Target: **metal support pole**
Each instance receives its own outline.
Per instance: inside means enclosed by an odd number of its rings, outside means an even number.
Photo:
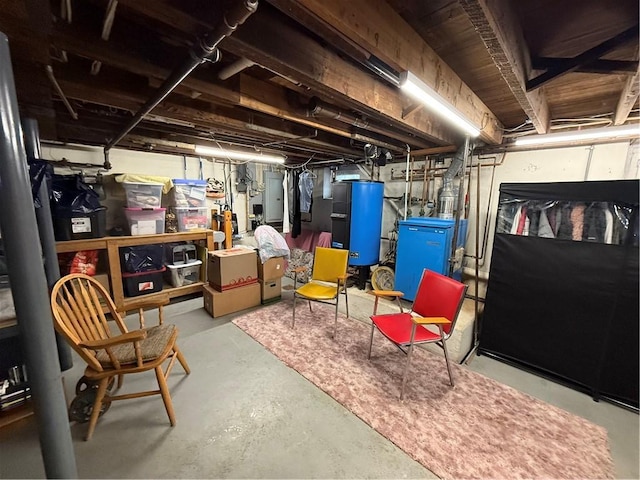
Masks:
[[[44,254],[44,266],[48,286],[50,290],[60,277],[60,273],[56,250],[54,233],[49,200],[49,189],[47,183],[42,181],[38,194],[41,206],[35,210],[41,246]],[[41,150],[38,125],[36,119],[26,118],[22,121],[27,158],[41,159]],[[73,365],[71,351],[65,340],[56,332],[55,334],[58,354],[62,371],[70,369]]]
[[[6,252],[6,256],[19,330],[28,368],[45,470],[47,478],[78,478],[56,346],[48,293],[36,220],[18,112],[15,87],[7,36],[0,32],[0,183],[0,203],[7,214],[0,214],[0,221]]]
[[[449,272],[449,276],[453,276],[455,252],[457,248],[457,244],[459,232],[459,226],[462,207],[464,199],[464,182],[469,154],[470,139],[468,135],[465,138],[464,151],[462,165],[460,171],[461,172],[459,185],[455,219],[453,236],[451,250]]]

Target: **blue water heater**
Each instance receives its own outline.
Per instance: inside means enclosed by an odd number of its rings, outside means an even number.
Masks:
[[[451,258],[455,221],[446,219],[417,217],[398,222],[399,224],[395,278],[395,289],[401,291],[405,294],[403,298],[411,301],[415,299],[415,295],[424,269],[428,269],[444,275],[448,275],[450,266],[449,258]],[[467,219],[461,219],[458,232],[457,243],[458,247],[464,246],[467,227]],[[454,272],[453,278],[461,279],[461,269]]]
[[[349,249],[349,266],[369,266],[378,264],[379,260],[384,187],[382,182],[358,180],[359,181],[342,181],[334,184],[332,190],[332,247]]]

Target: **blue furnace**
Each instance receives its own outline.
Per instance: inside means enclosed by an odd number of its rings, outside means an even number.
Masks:
[[[402,298],[413,301],[422,273],[425,268],[447,276],[449,271],[455,221],[436,218],[417,217],[399,221],[399,226],[394,289],[401,291],[406,295]],[[464,246],[467,227],[467,219],[460,219],[457,243],[458,247]],[[453,277],[457,279],[461,279],[461,269],[454,272]]]

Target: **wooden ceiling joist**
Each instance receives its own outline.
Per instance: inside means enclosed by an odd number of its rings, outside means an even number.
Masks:
[[[571,72],[575,71],[579,68],[589,64],[593,61],[599,59],[604,55],[633,40],[637,40],[638,36],[639,25],[636,24],[615,36],[593,47],[579,55],[549,69],[544,73],[528,81],[527,82],[527,91],[531,91],[539,88],[554,79]]]
[[[614,117],[614,125],[622,125],[628,118],[631,110],[638,100],[640,92],[640,72],[636,70],[636,74],[628,78],[626,82],[623,90],[617,105]]]
[[[410,71],[435,90],[474,124],[482,127],[481,138],[490,143],[500,143],[502,138],[502,125],[492,112],[442,59],[435,52],[416,31],[411,28],[390,5],[383,0],[353,0],[346,2],[339,0],[289,0],[303,6],[328,24],[333,26],[345,36],[398,72]],[[408,118],[416,118],[415,114]]]
[[[287,99],[287,90],[283,87],[266,82],[244,75],[239,75],[240,80],[235,82],[235,88],[227,87],[198,78],[198,71],[181,82],[176,92],[194,98],[194,93],[200,94],[209,100],[229,105],[241,106],[283,119],[347,138],[353,139],[354,135],[351,129],[321,122],[307,116],[306,113],[292,108]],[[101,40],[91,39],[79,32],[74,33],[66,28],[59,28],[53,37],[54,44],[71,53],[126,71],[152,79],[149,84],[156,85],[169,75],[170,70],[146,61],[142,58],[130,52],[126,53]],[[402,144],[406,143],[408,135],[399,132],[396,140]],[[425,146],[425,142],[418,137],[413,143]],[[390,129],[387,136],[393,139],[395,134]]]
[[[526,83],[531,71],[530,56],[523,33],[511,4],[508,0],[461,0],[460,4],[465,11],[484,43],[499,71],[520,105],[538,133],[542,134],[548,131],[550,116],[549,108],[545,94],[541,89],[531,93],[526,91]]]
[[[639,61],[612,60],[604,59],[598,59],[579,67],[574,71],[581,73],[608,74],[618,74],[635,75],[639,66]],[[533,57],[531,61],[533,69],[540,70],[546,70],[551,68],[555,68],[566,63],[572,59],[568,58],[539,57]]]
[[[205,108],[195,108],[168,101],[165,101],[152,111],[153,115],[182,122],[190,122],[205,128],[212,129],[214,134],[218,130],[241,132],[251,131],[265,134],[284,140],[297,138],[310,135],[308,130],[293,126],[280,123],[278,128],[253,116],[244,120],[234,119],[227,116],[218,114]],[[145,97],[137,93],[129,92],[120,87],[116,88],[110,88],[105,86],[99,90],[86,86],[85,82],[61,79],[60,83],[68,98],[126,110],[135,110],[144,102]],[[351,154],[354,152],[346,146],[337,146],[335,140],[309,138],[306,142],[323,147],[338,154]]]
[[[384,121],[395,128],[402,129],[416,136],[438,143],[455,143],[460,140],[438,118],[419,112],[407,119],[402,119],[402,105],[403,97],[398,88],[390,86],[325,48],[315,40],[295,29],[279,15],[263,10],[261,14],[248,19],[244,26],[222,42],[221,48],[248,59],[271,70],[295,79],[321,93],[322,97],[347,105],[353,109],[375,117],[384,117]]]

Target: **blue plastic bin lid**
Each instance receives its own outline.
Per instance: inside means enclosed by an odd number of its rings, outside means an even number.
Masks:
[[[201,186],[205,186],[206,188],[207,182],[208,181],[197,179],[173,179],[173,183],[176,185],[182,185]]]
[[[125,207],[124,210],[126,211],[130,211],[139,212],[143,211],[147,212],[152,211],[163,212],[167,209],[164,207],[151,208],[135,207]]]

